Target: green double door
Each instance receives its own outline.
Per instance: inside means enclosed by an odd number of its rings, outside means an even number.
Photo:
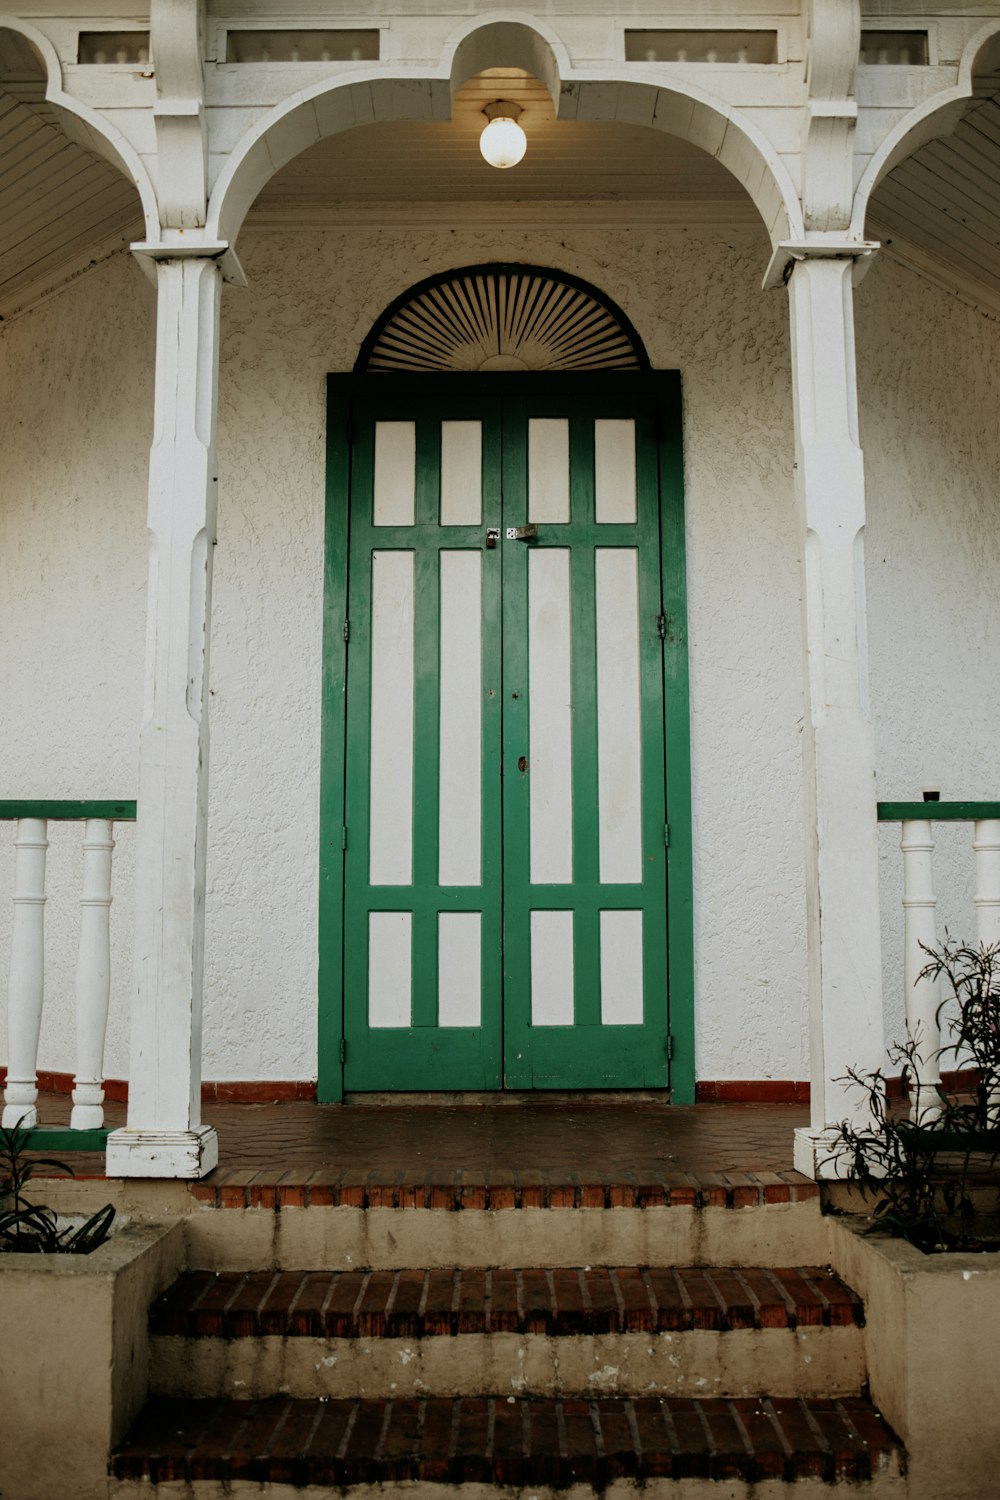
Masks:
[[[343,908],[344,1086],[350,1090],[446,1090],[661,1087],[668,1083],[667,898],[661,509],[655,399],[648,395],[605,393],[461,393],[452,381],[448,393],[367,395],[354,402],[350,436],[345,699]]]

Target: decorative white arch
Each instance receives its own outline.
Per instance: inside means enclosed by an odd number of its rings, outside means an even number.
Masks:
[[[375,67],[321,83],[288,98],[264,115],[235,147],[212,190],[205,236],[234,244],[251,203],[274,174],[291,159],[320,140],[357,125],[406,121],[448,121],[452,98],[465,79],[485,66],[523,66],[547,85],[560,118],[642,125],[675,135],[707,151],[739,179],[759,211],[773,243],[803,236],[802,212],[796,188],[776,149],[756,126],[728,106],[694,85],[642,83],[621,68],[604,68],[597,74],[571,68],[564,46],[549,28],[519,14],[489,13],[463,25],[449,40],[437,69],[400,68],[390,77]]]
[[[960,62],[957,83],[921,104],[904,117],[883,141],[868,163],[856,189],[852,217],[851,234],[862,238],[870,200],[879,183],[898,165],[934,138],[948,134],[959,122],[974,91],[974,81],[980,59],[992,43],[1000,43],[1000,20],[993,19],[979,30],[966,45]]]
[[[9,30],[23,37],[39,56],[46,73],[46,100],[57,113],[67,135],[78,144],[99,155],[135,185],[140,198],[148,240],[159,238],[159,216],[153,186],[139,156],[123,136],[96,110],[67,94],[62,87],[62,68],[53,43],[38,29],[18,16],[0,11],[0,29]]]

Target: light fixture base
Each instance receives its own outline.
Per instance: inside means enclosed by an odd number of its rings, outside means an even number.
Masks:
[[[499,118],[505,118],[517,121],[523,111],[521,106],[509,100],[498,100],[488,104],[483,108],[482,113],[489,121]]]

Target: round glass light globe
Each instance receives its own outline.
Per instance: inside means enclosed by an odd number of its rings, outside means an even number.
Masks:
[[[502,169],[511,167],[519,163],[525,154],[527,143],[525,131],[510,117],[497,116],[484,128],[480,140],[480,149],[483,156],[490,165]]]

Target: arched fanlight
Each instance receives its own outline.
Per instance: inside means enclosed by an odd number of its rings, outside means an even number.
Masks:
[[[648,368],[650,364],[637,334],[622,312],[595,287],[553,269],[513,264],[487,264],[445,272],[413,287],[386,310],[364,342],[355,369],[366,372],[414,371],[619,370]]]

